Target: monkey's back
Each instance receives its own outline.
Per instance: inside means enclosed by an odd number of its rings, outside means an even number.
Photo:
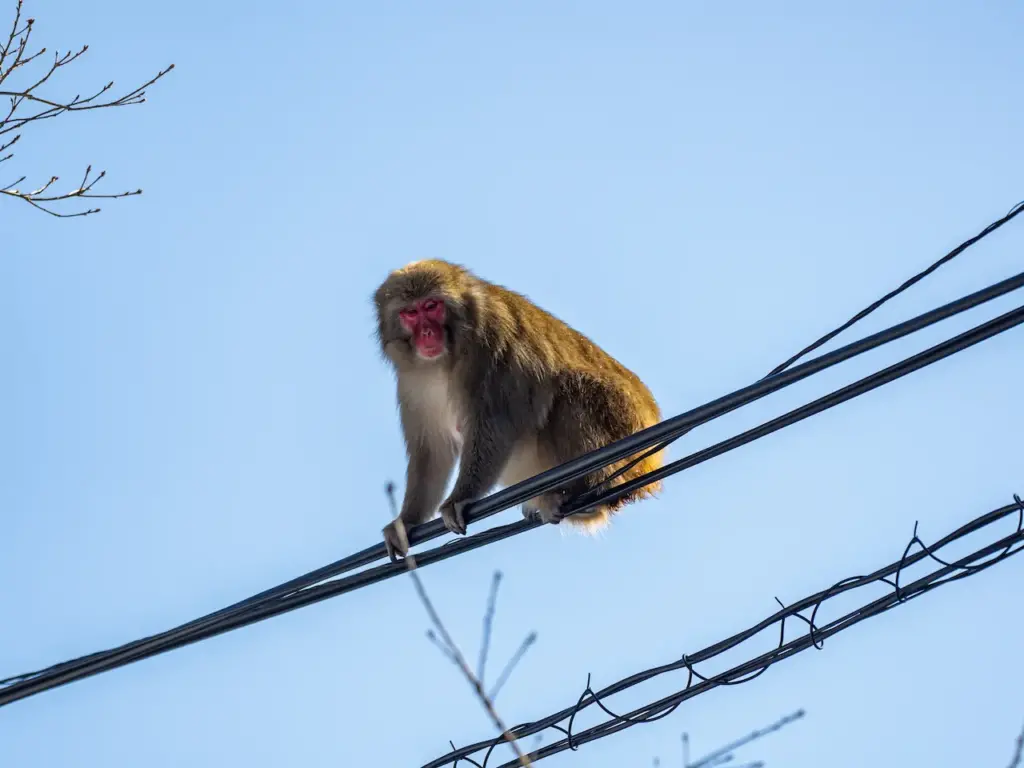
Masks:
[[[638,376],[585,335],[518,292],[481,280],[486,306],[480,318],[497,364],[512,362],[536,370],[542,376],[560,377],[567,374],[600,378],[609,384],[625,389],[642,404],[658,409],[651,392]],[[501,359],[509,356],[515,359],[511,361]]]

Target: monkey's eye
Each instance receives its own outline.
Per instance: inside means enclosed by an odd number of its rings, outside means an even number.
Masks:
[[[423,303],[422,307],[424,311],[430,312],[436,309],[439,303],[435,300],[428,300]]]
[[[409,319],[414,318],[418,312],[414,307],[410,309],[404,309],[400,310],[399,314],[401,318]]]

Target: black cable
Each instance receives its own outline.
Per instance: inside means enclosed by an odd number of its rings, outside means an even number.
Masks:
[[[679,416],[674,421],[682,423],[680,433],[832,366],[882,345],[898,339],[1024,286],[1024,272],[872,335],[796,367],[788,373],[773,380],[774,385],[766,385],[764,380]],[[221,620],[240,615],[258,605],[266,604],[310,586],[385,557],[386,549],[380,544],[289,581],[220,610],[170,630],[105,651],[95,653],[41,670],[0,681],[2,685],[78,668],[114,653],[128,653],[212,627]],[[471,523],[513,505],[502,503],[501,497],[520,486],[513,486],[484,500],[492,502],[493,510],[469,511],[468,518]],[[442,523],[437,521],[414,529],[410,538],[413,543],[435,538],[447,532]],[[579,511],[581,507],[571,505],[570,510]],[[594,503],[591,497],[585,496],[583,500]],[[533,479],[542,482],[544,474]]]
[[[872,616],[878,615],[947,583],[971,576],[1024,550],[1024,501],[1015,494],[1013,503],[979,516],[928,547],[918,536],[916,523],[913,536],[900,559],[868,575],[851,577],[788,606],[781,604],[780,610],[751,627],[695,653],[631,675],[596,691],[591,688],[589,675],[586,688],[573,705],[537,720],[512,727],[508,730],[517,739],[524,739],[550,728],[559,731],[565,738],[529,753],[528,757],[535,762],[568,749],[575,750],[585,743],[608,736],[635,725],[653,721],[670,714],[685,701],[720,686],[736,685],[754,679],[775,663],[812,647],[821,649],[825,639]],[[623,714],[615,714],[604,702],[613,695],[671,672],[687,672],[687,681],[683,689]],[[693,667],[721,655],[777,625],[780,637],[776,647],[756,657],[713,676],[703,676]],[[953,562],[946,562],[934,553],[1010,516],[1018,518],[1015,531]],[[878,585],[888,586],[887,594],[819,627],[816,623],[817,613],[823,604],[849,591]],[[470,761],[475,753],[485,750],[487,755],[504,741],[503,737],[485,740],[458,748],[426,764],[421,768],[437,768],[463,760]],[[607,720],[577,734],[573,734],[573,723],[578,713],[591,706],[596,706],[609,716]],[[907,568],[926,560],[941,566],[909,584],[900,586],[900,576]],[[785,643],[785,628],[787,619],[797,619],[808,627],[807,634]],[[519,763],[509,762],[497,768],[515,768]],[[916,544],[920,549],[912,554],[910,550]],[[485,759],[475,765],[488,766]]]
[[[379,582],[406,572],[406,564],[389,562],[346,577],[315,586],[275,599],[188,631],[180,628],[101,654],[94,654],[78,663],[66,663],[29,679],[23,679],[0,690],[0,706],[55,687],[230,631],[271,617]],[[985,323],[759,426],[668,465],[634,482],[650,482],[691,467],[858,396],[967,348],[1024,322],[1024,305]],[[538,520],[524,520],[460,539],[416,555],[417,566],[422,567],[540,526]],[[610,494],[629,492],[631,483],[610,490]],[[780,383],[774,379],[754,386],[776,386]],[[801,366],[779,376],[798,375]],[[818,358],[803,365],[814,365]],[[691,413],[704,411],[700,408]]]
[[[703,415],[697,416],[698,408],[661,424],[684,423],[647,453],[656,453],[692,428],[862,352],[896,339],[1020,287],[1023,273],[918,317],[811,361],[792,370],[780,386],[758,390],[756,384],[706,405]],[[81,668],[114,654],[129,654],[209,628],[230,617],[237,617],[257,606],[268,604],[310,586],[386,557],[386,547],[378,544],[173,629],[108,650],[97,652],[35,671],[0,680],[0,693],[15,684]],[[588,459],[594,460],[647,434],[648,430],[549,471],[467,506],[466,513],[467,524],[480,520],[587,473],[591,468],[576,469],[564,476],[575,464]],[[842,326],[778,367],[778,371],[848,327],[1014,217],[1024,209],[1024,203],[1020,203],[1007,214],[875,303]],[[448,531],[439,520],[411,529],[408,540],[413,545],[445,535]],[[574,501],[572,509],[579,512],[581,501],[593,506],[595,495],[603,493],[600,487]],[[501,528],[486,543],[526,530]],[[649,445],[647,443],[604,462],[598,469]],[[734,401],[729,407],[712,412],[710,408],[730,398]],[[683,420],[692,416],[687,426]]]
[[[754,428],[683,458],[667,464],[658,469],[608,490],[598,498],[570,507],[567,514],[573,514],[599,504],[612,502],[636,489],[674,474],[835,406],[937,361],[1024,322],[1024,306],[1008,312],[988,322],[840,389]]]
[[[975,236],[965,241],[928,267],[912,277],[895,289],[859,312],[838,328],[828,333],[775,368],[767,376],[773,375],[787,368],[797,360],[826,343],[843,331],[873,312],[888,301],[909,288],[957,256],[962,252],[1024,211],[1024,200],[1010,209],[1007,214],[989,225]]]

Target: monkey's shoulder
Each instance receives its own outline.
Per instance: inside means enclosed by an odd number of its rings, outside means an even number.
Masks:
[[[525,295],[499,285],[488,283],[484,285],[480,317],[481,325],[488,328],[492,334],[509,339],[516,339],[518,344],[535,345],[540,342],[562,341],[571,340],[575,342],[590,341],[560,318],[537,304]]]
[[[483,283],[478,312],[481,344],[490,351],[498,364],[516,362],[530,369],[537,366],[550,370],[602,371],[611,376],[633,375],[612,356],[590,338],[556,315],[540,306],[523,294],[492,283]]]

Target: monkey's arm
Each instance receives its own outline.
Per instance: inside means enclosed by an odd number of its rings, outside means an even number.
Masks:
[[[439,435],[422,434],[411,427],[417,426],[409,423],[410,419],[403,419],[403,426],[407,428],[406,439],[409,457],[407,465],[405,491],[401,510],[398,519],[403,524],[399,527],[394,520],[382,530],[391,561],[396,560],[396,553],[404,557],[409,547],[406,532],[409,527],[419,525],[431,519],[438,508],[456,460],[456,448],[450,441]]]
[[[406,487],[400,517],[406,526],[419,525],[431,519],[438,508],[455,463],[456,455],[454,448],[443,441],[423,441],[411,447],[406,476]]]

